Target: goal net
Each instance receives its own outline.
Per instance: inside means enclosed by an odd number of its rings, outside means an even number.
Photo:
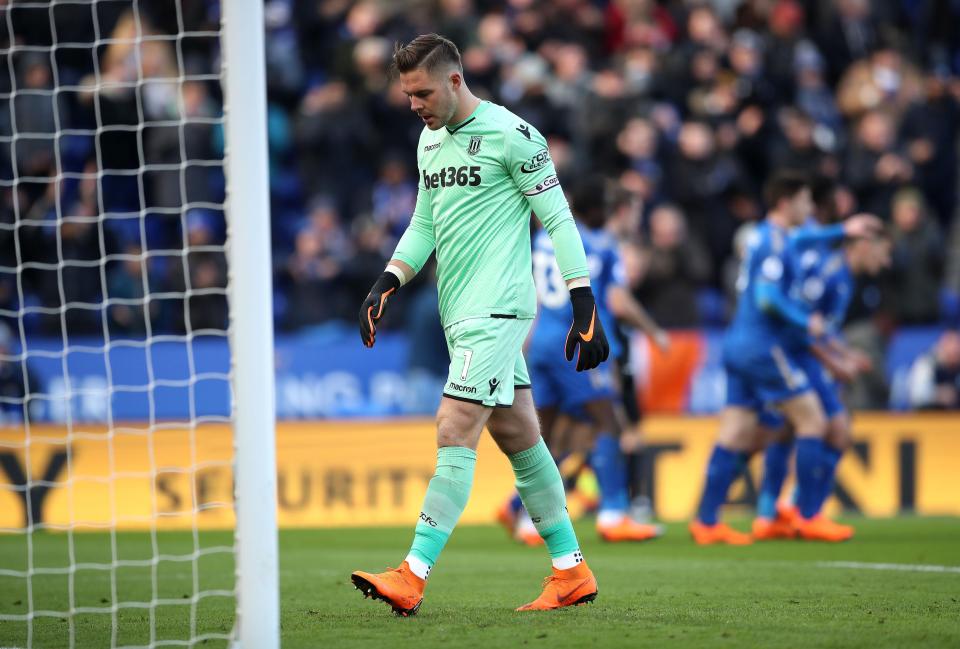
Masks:
[[[273,434],[272,347],[263,64],[262,1],[230,0],[221,20],[219,3],[184,0],[26,0],[2,4],[0,104],[0,647],[276,647],[278,642]]]

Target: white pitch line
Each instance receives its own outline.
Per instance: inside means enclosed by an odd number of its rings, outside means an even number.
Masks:
[[[818,562],[817,565],[821,567],[832,568],[861,569],[888,571],[924,572],[937,573],[947,573],[960,574],[960,566],[950,566],[923,564],[870,563],[866,562],[833,561],[827,562]]]

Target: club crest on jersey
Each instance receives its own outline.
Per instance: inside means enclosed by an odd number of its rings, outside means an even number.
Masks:
[[[471,136],[468,148],[467,149],[467,154],[474,155],[478,153],[481,145],[483,135],[477,135],[475,136]]]

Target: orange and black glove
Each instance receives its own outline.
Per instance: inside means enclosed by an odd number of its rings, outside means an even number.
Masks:
[[[368,348],[372,348],[375,342],[376,324],[384,314],[387,300],[400,286],[399,278],[394,274],[385,270],[374,284],[362,305],[359,316],[360,333],[363,344]]]
[[[573,309],[573,323],[567,335],[565,346],[565,356],[568,361],[573,359],[575,348],[579,345],[579,350],[576,367],[577,371],[592,370],[609,357],[609,345],[601,323],[597,315],[595,301],[590,287],[578,287],[570,290],[570,297]]]

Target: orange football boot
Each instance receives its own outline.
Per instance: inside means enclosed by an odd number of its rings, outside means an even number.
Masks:
[[[810,519],[798,518],[795,525],[799,539],[832,542],[842,542],[851,539],[855,531],[852,527],[834,522],[822,514],[818,514]]]
[[[498,509],[496,513],[496,519],[498,523],[506,529],[508,534],[513,535],[517,520],[517,517],[511,506],[512,497],[503,503]]]
[[[628,516],[624,516],[618,523],[607,525],[597,525],[597,531],[602,540],[609,542],[644,541],[656,538],[663,534],[663,527],[659,525],[639,523]]]
[[[694,541],[700,545],[720,544],[737,545],[747,545],[752,544],[753,540],[750,535],[735,530],[723,523],[717,523],[713,525],[707,525],[699,521],[695,520],[690,522],[689,526],[689,530]]]
[[[796,504],[786,501],[781,500],[776,504],[777,515],[777,519],[786,523],[792,526],[795,526],[797,521],[800,518],[799,509]]]
[[[542,593],[537,599],[516,609],[518,611],[541,610],[548,610],[571,606],[576,606],[594,601],[598,594],[597,580],[584,561],[572,568],[563,570],[552,568],[552,575],[544,579]]]
[[[360,571],[352,572],[351,579],[355,587],[363,593],[365,598],[370,597],[384,601],[389,604],[396,615],[405,617],[415,615],[418,611],[422,603],[425,580],[420,578],[412,572],[405,560],[398,569],[389,568],[386,572],[375,574]]]
[[[793,525],[783,520],[779,516],[773,520],[766,518],[758,517],[754,519],[752,526],[752,535],[755,540],[793,539],[796,535],[796,531]]]

